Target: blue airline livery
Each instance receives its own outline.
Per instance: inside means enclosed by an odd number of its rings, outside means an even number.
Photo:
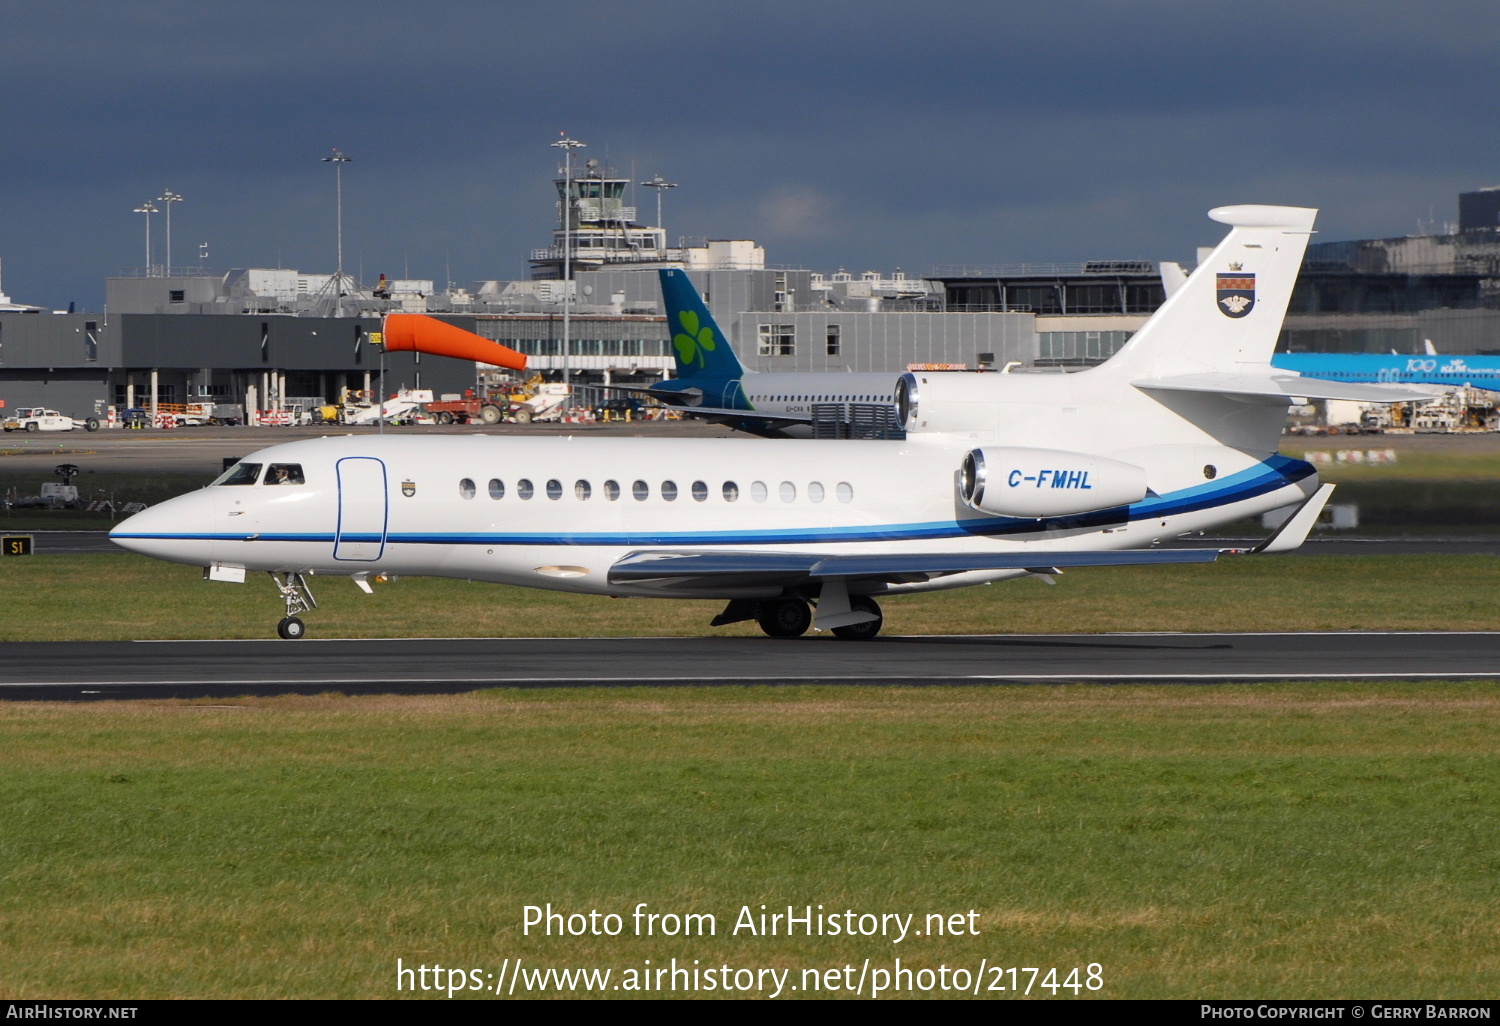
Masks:
[[[1275,353],[1271,360],[1272,367],[1299,373],[1306,377],[1337,381],[1435,385],[1455,387],[1466,386],[1500,392],[1500,357],[1486,356],[1400,355],[1305,353]]]

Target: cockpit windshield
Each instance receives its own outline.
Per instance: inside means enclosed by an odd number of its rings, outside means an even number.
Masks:
[[[258,463],[242,463],[237,464],[225,472],[211,484],[216,485],[254,485],[257,481],[263,465]]]

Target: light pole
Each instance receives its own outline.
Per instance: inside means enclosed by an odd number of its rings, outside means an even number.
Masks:
[[[349,162],[353,159],[344,155],[339,149],[334,148],[331,156],[322,158],[323,162],[334,163],[336,171],[336,217],[337,265],[335,287],[335,317],[341,317],[342,313],[341,301],[343,284],[342,259],[342,193],[341,184],[342,164]]]
[[[668,182],[658,174],[648,181],[640,183],[643,187],[651,188],[656,191],[657,203],[657,212],[656,227],[663,228],[662,217],[662,196],[664,190],[677,187],[677,183]],[[663,233],[663,249],[667,248],[665,233]]]
[[[167,225],[166,230],[167,239],[166,244],[166,263],[165,272],[168,277],[172,277],[171,236],[171,204],[184,200],[182,196],[169,189],[161,196],[157,200],[165,204]]]
[[[153,272],[151,261],[151,242],[150,219],[152,214],[159,211],[149,199],[142,206],[135,208],[133,212],[146,214],[146,231],[145,235],[146,253],[146,276],[152,276]]]
[[[571,225],[573,206],[571,167],[571,152],[577,148],[583,148],[586,144],[567,137],[565,133],[560,133],[563,137],[550,145],[564,150],[565,155],[563,208],[564,232],[563,328],[562,350],[563,359],[564,407],[571,410],[572,404],[570,374],[570,313],[572,282],[571,277]]]

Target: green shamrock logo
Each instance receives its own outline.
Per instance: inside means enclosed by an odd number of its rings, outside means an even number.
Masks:
[[[717,345],[712,327],[708,325],[700,326],[697,314],[691,310],[679,313],[679,321],[682,331],[674,335],[673,344],[682,362],[688,365],[696,363],[702,369],[706,364],[704,353],[714,351]]]

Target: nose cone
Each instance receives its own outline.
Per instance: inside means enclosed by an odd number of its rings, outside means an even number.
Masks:
[[[215,501],[210,489],[203,490],[177,497],[149,508],[128,518],[109,532],[111,541],[132,552],[164,560],[197,565],[207,565],[213,562]]]

